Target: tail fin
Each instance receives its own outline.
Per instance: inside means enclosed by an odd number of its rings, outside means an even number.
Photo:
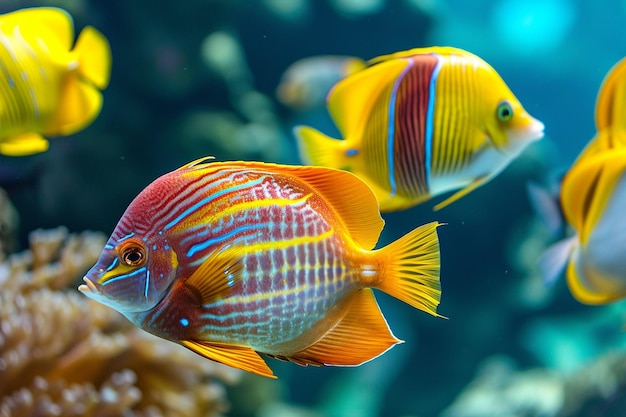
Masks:
[[[439,277],[440,273],[440,257],[438,236],[436,230],[442,223],[432,222],[415,229],[391,244],[378,250],[378,255],[384,258],[384,272],[376,288],[414,307],[435,316],[441,317],[436,310],[440,302],[441,290]]]
[[[294,131],[297,140],[300,157],[303,163],[307,165],[321,166],[339,169],[346,168],[346,154],[347,150],[345,141],[331,138],[322,133],[317,130],[307,126],[295,126]]]
[[[102,90],[106,88],[109,82],[111,69],[111,52],[109,44],[104,35],[94,28],[90,26],[83,29],[78,38],[74,50],[78,56],[78,73],[87,80],[95,85],[98,89]]]
[[[75,71],[78,76],[73,76],[65,85],[60,98],[55,118],[51,124],[44,133],[48,135],[67,135],[75,133],[90,124],[98,115],[102,106],[102,95],[100,91],[108,85],[111,67],[111,54],[108,42],[102,34],[92,27],[86,27],[79,36],[74,49],[76,55],[77,63]]]

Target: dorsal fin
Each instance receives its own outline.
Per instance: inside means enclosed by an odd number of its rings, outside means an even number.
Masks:
[[[374,247],[384,226],[384,222],[379,213],[376,197],[366,183],[353,174],[346,171],[322,167],[284,165],[252,162],[237,162],[241,167],[245,167],[274,172],[278,174],[291,175],[303,181],[328,202],[355,242],[364,249],[368,250]]]
[[[626,94],[626,57],[616,64],[611,69],[604,79],[599,91],[596,104],[596,112],[595,114],[596,128],[599,131],[609,128],[619,130],[626,131]]]
[[[208,304],[226,296],[231,290],[236,283],[240,281],[243,268],[243,260],[241,247],[237,246],[228,245],[213,252],[193,273],[183,284],[189,288],[198,296],[200,304]]]
[[[391,332],[386,321],[379,308],[371,289],[367,288],[361,290],[354,295],[347,313],[337,325],[321,339],[307,348],[279,358],[286,359],[298,364],[350,366],[356,366],[368,361],[382,354],[396,344],[401,343]]]
[[[54,38],[67,53],[70,50],[74,41],[74,27],[71,15],[64,10],[59,8],[49,7],[34,7],[18,10],[1,16],[2,26],[2,31],[5,33],[12,32],[15,27],[19,26],[21,35],[29,39],[33,33],[37,33],[45,42],[49,41],[49,36],[53,36]]]
[[[179,168],[178,170],[194,169],[208,169],[214,170],[225,169],[244,169],[268,172],[274,174],[291,175],[305,182],[327,201],[336,212],[354,241],[364,249],[372,249],[375,245],[384,226],[384,222],[379,213],[377,200],[369,186],[355,175],[345,171],[322,167],[287,165],[249,161],[205,162],[213,157],[204,157],[191,162]]]
[[[393,87],[394,81],[408,65],[408,60],[392,60],[357,72],[338,82],[329,92],[327,98],[328,111],[344,139],[351,140],[355,138],[360,138],[373,107],[384,90]]]
[[[476,55],[459,48],[455,48],[451,46],[433,46],[426,48],[415,48],[404,51],[395,52],[391,54],[381,55],[367,61],[367,65],[378,65],[378,64],[396,59],[409,58],[416,55],[433,54],[448,56],[453,54],[467,57],[478,58]]]

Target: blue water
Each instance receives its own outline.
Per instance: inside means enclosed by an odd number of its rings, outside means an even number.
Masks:
[[[573,372],[610,351],[626,346],[624,303],[590,308],[575,302],[562,280],[548,289],[541,284],[533,260],[550,241],[537,222],[525,193],[528,180],[543,182],[566,169],[593,135],[595,95],[606,72],[626,53],[626,7],[623,2],[492,0],[469,1],[379,0],[359,10],[359,1],[322,0],[272,1],[189,0],[178,2],[159,0],[83,0],[71,6],[60,0],[44,2],[68,8],[78,29],[90,23],[107,35],[113,52],[113,72],[101,115],[90,127],[72,136],[52,139],[50,151],[24,159],[24,172],[17,174],[15,164],[0,156],[2,182],[21,215],[20,242],[24,246],[29,230],[65,225],[71,230],[98,230],[109,233],[133,197],[154,178],[200,156],[213,155],[220,160],[240,159],[299,163],[291,127],[304,122],[330,134],[336,133],[323,107],[300,113],[277,102],[274,92],[284,70],[297,59],[318,54],[354,55],[365,59],[419,46],[452,45],[478,54],[496,69],[528,111],[546,125],[546,138],[530,147],[495,180],[438,213],[428,203],[403,212],[385,215],[386,225],[380,244],[388,243],[419,225],[436,219],[447,223],[440,231],[442,262],[442,303],[439,310],[448,320],[432,318],[384,295],[376,295],[395,335],[406,342],[360,368],[304,368],[269,360],[279,378],[278,382],[252,379],[246,383],[282,387],[250,410],[245,393],[233,388],[232,416],[272,415],[268,403],[290,405],[305,415],[303,410],[325,416],[453,416],[443,414],[486,362],[505,357],[517,370],[542,369],[561,374]],[[228,34],[241,48],[242,55],[224,75],[209,67],[201,52],[204,39],[218,31]],[[14,0],[0,4],[0,13],[40,3]],[[608,409],[606,416],[626,416],[626,411]],[[510,416],[551,415],[518,411]]]

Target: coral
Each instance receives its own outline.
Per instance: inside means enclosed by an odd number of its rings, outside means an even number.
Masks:
[[[482,366],[476,377],[459,396],[454,403],[443,412],[439,417],[590,417],[594,416],[611,417],[623,417],[626,409],[626,352],[614,351],[598,357],[588,364],[570,373],[559,373],[543,368],[517,370],[511,359],[499,356],[491,358]]]
[[[64,228],[45,231],[39,230],[30,234],[30,250],[8,256],[0,267],[0,416],[126,416],[213,416],[222,414],[228,407],[225,397],[224,384],[234,384],[238,379],[238,371],[204,359],[173,343],[159,339],[138,329],[115,311],[85,298],[75,290],[76,281],[96,260],[105,242],[104,234],[90,232],[71,234]]]

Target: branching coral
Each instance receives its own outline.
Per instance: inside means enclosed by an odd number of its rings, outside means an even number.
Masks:
[[[75,235],[62,228],[49,231],[35,231],[30,236],[30,250],[9,256],[0,267],[0,416],[167,416],[206,416],[219,415],[227,409],[223,385],[236,382],[239,374],[233,369],[205,360],[177,345],[154,337],[136,328],[116,312],[78,294],[75,289],[76,281],[95,261],[106,240],[102,234],[90,232]]]

